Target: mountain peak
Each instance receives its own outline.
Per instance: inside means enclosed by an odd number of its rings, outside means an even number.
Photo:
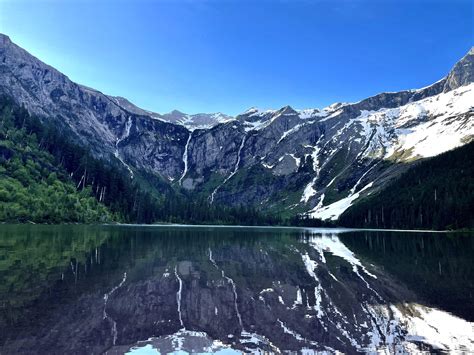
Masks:
[[[6,46],[11,44],[12,42],[9,36],[8,36],[4,34],[0,33],[0,46]]]
[[[297,113],[296,110],[295,110],[289,105],[287,105],[283,107],[279,110],[281,114],[288,114]]]
[[[474,47],[471,47],[470,49],[464,57],[456,63],[446,78],[446,82],[444,86],[444,92],[446,92],[471,83],[474,82]]]
[[[177,115],[182,116],[186,115],[186,114],[176,109],[173,110],[167,114],[171,115]]]
[[[259,109],[257,107],[253,106],[252,106],[242,113],[243,115],[247,114],[251,114],[259,111]]]

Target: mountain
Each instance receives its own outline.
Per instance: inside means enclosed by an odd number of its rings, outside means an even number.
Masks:
[[[188,114],[175,110],[165,114],[161,114],[145,110],[138,107],[123,97],[113,96],[108,96],[111,100],[124,109],[138,115],[150,116],[156,119],[184,126],[189,130],[202,129],[210,128],[218,124],[227,122],[233,119],[233,117],[219,112],[210,114],[204,113],[192,114]]]
[[[444,152],[469,142],[474,136],[474,83],[474,49],[470,50],[443,79],[426,88],[379,94],[356,103],[337,103],[323,109],[297,110],[288,105],[278,110],[263,111],[253,108],[233,118],[222,114],[187,115],[177,111],[162,115],[138,108],[126,99],[110,96],[70,81],[67,77],[17,46],[6,35],[0,35],[0,94],[11,97],[30,112],[72,133],[78,143],[90,148],[95,157],[120,164],[131,180],[150,175],[175,189],[217,205],[254,206],[263,211],[290,216],[302,213],[315,218],[334,220],[359,199],[378,192],[418,161]]]
[[[342,214],[337,222],[343,225],[351,227],[383,228],[424,229],[440,230],[469,228],[474,230],[474,214],[472,213],[474,204],[474,141],[463,146],[426,160],[421,161],[380,191],[360,199],[357,203]]]
[[[183,113],[177,110],[173,110],[172,112],[161,115],[162,119],[169,122],[185,126],[190,131],[197,129],[207,129],[212,127],[218,124],[227,122],[233,120],[233,117],[224,114],[219,112],[220,113],[205,114],[207,113],[189,114]]]

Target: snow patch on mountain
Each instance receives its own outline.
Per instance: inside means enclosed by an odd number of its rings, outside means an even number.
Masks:
[[[384,108],[376,111],[361,111],[360,116],[350,122],[361,126],[361,133],[369,144],[369,148],[365,155],[368,156],[370,152],[383,151],[384,158],[390,158],[408,151],[404,159],[431,157],[455,148],[464,144],[466,139],[474,135],[474,121],[468,118],[474,116],[474,83],[457,89],[398,107],[389,109]]]
[[[335,202],[327,206],[320,206],[319,204],[312,210],[308,213],[312,218],[316,218],[324,220],[337,220],[341,214],[351,206],[355,200],[359,198],[362,192],[372,187],[373,183],[372,182],[368,184],[358,192],[350,195]]]
[[[226,115],[220,112],[216,113],[206,114],[207,113],[189,114],[183,113],[179,111],[175,110],[171,112],[163,115],[162,114],[162,118],[167,121],[176,124],[181,125],[192,131],[199,129],[209,129],[219,124],[230,122],[235,120],[232,116]]]
[[[362,110],[359,116],[344,123],[334,134],[331,139],[335,144],[344,136],[354,137],[353,142],[362,143],[365,147],[356,158],[360,161],[365,159],[378,160],[410,161],[415,159],[431,157],[458,147],[473,139],[474,133],[474,83],[468,85],[395,108],[382,108],[376,111],[370,111]],[[307,213],[314,218],[335,220],[359,198],[362,192],[371,188],[372,184],[366,185],[363,189],[356,193],[357,188],[363,178],[376,166],[372,165],[362,176],[351,190],[348,196],[327,206],[318,205]],[[314,181],[311,181],[304,190],[301,201],[306,203],[317,193],[313,188]],[[331,186],[337,176],[327,186]],[[315,177],[319,174],[315,168]]]

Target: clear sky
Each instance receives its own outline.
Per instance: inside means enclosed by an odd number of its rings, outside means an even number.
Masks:
[[[222,0],[117,1],[107,0],[0,0],[0,32],[9,35],[12,40],[45,62],[55,67],[77,82],[100,90],[108,94],[124,96],[141,107],[162,113],[175,109],[190,113],[219,111],[234,115],[254,105],[261,108],[278,108],[288,104],[296,108],[323,107],[338,101],[356,101],[383,91],[395,91],[426,86],[444,76],[456,61],[462,57],[474,43],[473,0],[418,1],[350,0],[276,0],[272,1]]]

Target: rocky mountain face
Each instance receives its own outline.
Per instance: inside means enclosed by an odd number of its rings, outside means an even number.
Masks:
[[[64,128],[73,132],[79,141],[91,148],[97,156],[111,159],[115,156],[124,163],[130,159],[127,153],[132,146],[142,158],[140,162],[134,158],[133,167],[138,170],[143,166],[150,166],[150,170],[162,171],[163,176],[178,175],[182,169],[180,165],[183,148],[189,132],[185,127],[166,122],[130,109],[128,105],[120,106],[117,101],[95,90],[74,83],[58,71],[42,62],[11,42],[9,38],[2,35],[0,39],[0,94],[9,96],[33,113],[55,121]],[[177,158],[176,162],[168,161]]]
[[[0,93],[11,96],[31,112],[54,120],[76,134],[78,140],[91,147],[96,155],[108,159],[117,159],[132,174],[145,171],[157,175],[177,188],[183,188],[195,195],[208,198],[211,203],[257,205],[269,211],[278,211],[286,214],[307,213],[311,216],[326,219],[335,219],[357,199],[379,189],[417,160],[439,154],[470,141],[474,135],[474,83],[474,49],[470,50],[453,68],[447,76],[429,87],[392,93],[382,93],[356,103],[338,103],[323,109],[296,110],[289,106],[276,110],[261,111],[253,108],[234,118],[221,114],[207,114],[189,115],[176,111],[163,115],[140,109],[125,99],[110,96],[74,83],[65,76],[12,43],[7,36],[0,35]]]

